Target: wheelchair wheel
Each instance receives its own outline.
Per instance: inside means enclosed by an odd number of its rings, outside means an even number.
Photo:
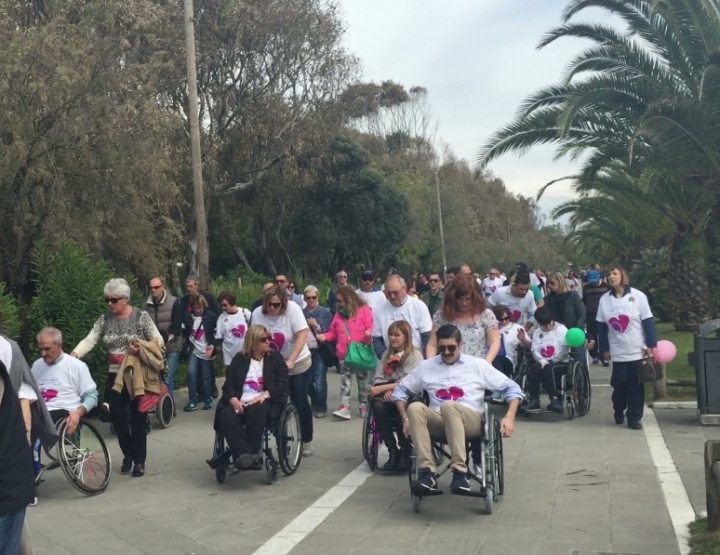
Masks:
[[[505,484],[504,479],[504,461],[503,444],[500,421],[494,418],[494,452],[496,464],[497,484],[497,489],[496,491],[498,496],[502,496],[504,493],[504,488]]]
[[[278,460],[283,473],[288,476],[293,474],[297,469],[302,458],[301,439],[299,416],[297,410],[292,404],[288,404],[284,408],[281,414],[279,425],[279,433],[277,438],[278,454]]]
[[[486,487],[485,508],[486,514],[493,514],[500,490],[500,470],[497,449],[497,441],[499,437],[500,424],[492,414],[487,428],[489,436],[485,442],[485,449],[482,455],[484,459],[486,478]]]
[[[175,408],[173,400],[169,393],[164,392],[155,410],[157,418],[161,428],[168,428],[172,422]]]
[[[76,431],[71,434],[67,432],[67,421],[63,420],[59,427],[58,454],[61,468],[66,477],[77,490],[87,495],[94,495],[104,492],[108,485],[111,477],[111,457],[108,449],[102,437],[94,426],[86,421],[81,421]]]
[[[573,367],[573,377],[572,386],[573,402],[575,410],[578,416],[584,416],[589,412],[591,404],[591,385],[588,368],[580,362],[576,362]]]
[[[377,425],[374,418],[374,412],[371,404],[369,404],[365,419],[363,423],[362,438],[362,446],[363,456],[371,472],[375,472],[378,467],[379,444],[376,437],[377,433],[376,429]]]

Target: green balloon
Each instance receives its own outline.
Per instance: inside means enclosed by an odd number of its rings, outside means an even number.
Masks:
[[[572,328],[567,331],[566,338],[566,342],[569,347],[575,348],[580,347],[585,344],[586,337],[584,332],[579,328]]]

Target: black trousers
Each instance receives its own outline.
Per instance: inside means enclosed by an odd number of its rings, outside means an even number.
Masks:
[[[222,432],[235,458],[243,453],[258,454],[262,446],[263,435],[270,408],[270,402],[266,401],[245,407],[243,413],[236,413],[231,405],[224,407],[220,414],[220,424]]]
[[[138,399],[131,400],[126,387],[119,393],[112,390],[110,396],[110,416],[124,459],[131,460],[136,464],[145,464],[147,451],[147,414],[139,411],[138,406]]]
[[[56,410],[49,411],[49,413],[54,424],[58,425],[57,424],[59,420],[68,416],[69,415],[69,411],[62,409],[58,409]]]
[[[626,415],[628,422],[639,422],[643,416],[645,396],[645,392],[643,384],[639,382],[638,374],[642,360],[626,362],[612,362],[611,386],[613,387],[612,399],[614,411],[616,415]]]
[[[512,377],[514,369],[512,362],[508,358],[504,356],[496,356],[492,363],[493,367],[500,371],[508,377]]]
[[[373,411],[384,443],[389,450],[396,450],[398,446],[394,433],[393,423],[390,419],[395,419],[398,423],[400,420],[400,414],[394,402],[387,402],[377,398],[373,400]],[[402,428],[397,430],[400,441],[400,447],[405,447],[405,439],[402,433]]]
[[[595,346],[590,351],[590,356],[593,360],[601,358],[601,354],[599,352],[599,346],[598,325],[596,320],[597,314],[595,313],[586,313],[586,320],[587,334],[592,337],[595,342]]]
[[[531,397],[535,398],[539,398],[540,394],[540,386],[541,380],[551,398],[560,396],[556,389],[555,382],[556,369],[560,374],[560,371],[566,371],[567,367],[567,363],[550,363],[543,367],[539,362],[535,362],[530,367],[528,371],[528,392]]]

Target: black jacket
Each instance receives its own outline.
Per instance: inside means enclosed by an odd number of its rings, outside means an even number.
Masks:
[[[570,291],[566,293],[558,293],[552,292],[545,297],[545,304],[550,308],[554,321],[561,323],[569,329],[577,327],[584,330],[586,322],[586,309],[576,291]]]
[[[27,441],[26,432],[19,400],[11,382],[9,374],[3,363],[0,361],[0,380],[3,385],[3,389],[0,400],[0,518],[16,513],[24,509],[33,501],[35,494],[35,480],[32,453]]]
[[[288,397],[289,376],[287,367],[282,355],[275,351],[269,351],[263,361],[263,391],[269,391],[271,407],[270,414],[273,421],[277,420],[283,407],[287,403]],[[242,353],[238,353],[233,359],[227,370],[226,378],[222,391],[222,396],[217,403],[214,428],[219,431],[218,421],[220,413],[229,403],[230,399],[234,397],[241,399],[245,382],[250,366],[250,359],[246,358]]]

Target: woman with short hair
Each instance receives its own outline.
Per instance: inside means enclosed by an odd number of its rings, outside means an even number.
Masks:
[[[223,291],[218,298],[218,302],[223,311],[218,317],[215,335],[216,339],[222,342],[223,361],[226,370],[235,356],[240,351],[243,345],[245,335],[249,328],[251,317],[251,312],[244,308],[237,306],[237,298],[235,294],[229,291]]]
[[[252,315],[252,323],[266,327],[271,333],[270,348],[280,353],[285,361],[289,374],[289,391],[292,402],[298,411],[303,445],[303,456],[312,456],[313,426],[312,409],[310,405],[308,394],[311,375],[308,371],[312,364],[312,357],[307,345],[308,324],[299,305],[294,302],[289,302],[285,291],[280,285],[273,285],[264,292],[261,306],[255,309]]]
[[[109,408],[107,402],[103,403],[104,407],[109,410],[111,419],[123,456],[121,473],[126,474],[132,472],[133,477],[140,477],[144,475],[147,450],[147,414],[140,412],[138,406],[138,397],[131,398],[126,386],[118,394],[109,385],[115,383],[116,376],[126,356],[139,354],[138,340],[153,341],[164,347],[162,336],[148,313],[130,304],[131,289],[127,281],[121,278],[114,278],[107,282],[103,290],[109,311],[98,318],[87,336],[76,347],[70,355],[82,359],[101,341],[108,352],[108,375],[106,379],[105,398],[109,399]]]
[[[216,330],[218,315],[209,308],[208,302],[204,296],[198,295],[190,300],[192,311],[185,316],[184,329],[184,334],[186,345],[186,354],[188,358],[187,371],[187,379],[189,399],[183,411],[190,412],[198,410],[198,401],[200,397],[204,398],[203,410],[212,410],[212,385],[214,381],[214,368],[213,363],[216,345],[220,345],[220,341],[216,336]],[[203,389],[198,392],[198,378]]]
[[[307,344],[312,356],[311,377],[309,392],[313,414],[317,418],[325,417],[328,409],[327,404],[327,367],[326,360],[334,355],[328,345],[317,341],[317,334],[325,333],[329,329],[333,316],[329,309],[319,304],[319,290],[313,285],[308,285],[304,291],[304,300],[307,306],[302,310],[311,331],[307,336]]]

